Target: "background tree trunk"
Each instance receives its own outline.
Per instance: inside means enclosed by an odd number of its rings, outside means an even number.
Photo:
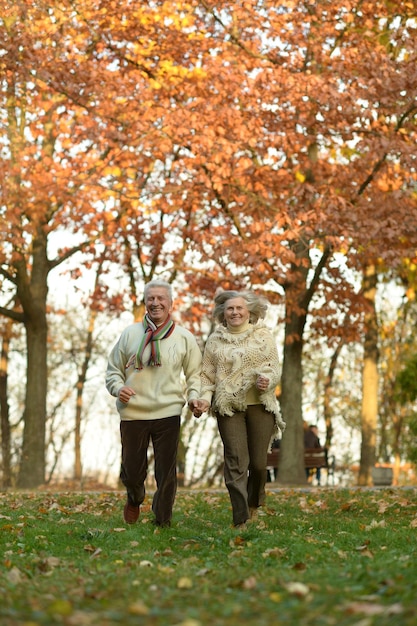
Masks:
[[[302,388],[303,380],[302,363],[303,335],[306,319],[308,299],[307,278],[309,263],[308,249],[300,239],[292,246],[299,262],[292,267],[291,279],[286,286],[286,316],[281,389],[281,407],[283,418],[286,424],[281,447],[281,456],[277,479],[278,483],[295,485],[307,483],[304,465],[303,420],[302,411]]]
[[[368,309],[365,315],[364,357],[363,372],[361,424],[361,453],[358,484],[363,486],[372,484],[371,470],[375,463],[376,437],[378,410],[378,327],[375,303],[377,280],[377,273],[374,265],[368,265],[365,269],[363,283],[364,296],[368,305]]]
[[[29,280],[27,267],[24,261],[18,266],[17,285],[17,296],[23,308],[27,347],[27,380],[25,398],[23,443],[18,482],[18,486],[22,488],[31,488],[43,484],[45,477],[45,461],[46,455],[45,444],[46,422],[47,368],[47,326],[46,307],[48,287],[47,282],[49,267],[46,254],[46,235],[42,232],[34,241],[33,245],[32,266]]]
[[[2,487],[6,489],[12,485],[11,452],[11,432],[9,414],[8,391],[8,374],[9,354],[10,338],[12,326],[12,321],[7,321],[3,331],[1,352],[0,373],[0,417],[1,429],[0,433],[1,437],[2,469]]]
[[[293,485],[306,483],[306,476],[304,466],[304,453],[302,407],[302,340],[300,334],[298,339],[285,342],[284,349],[281,401],[282,414],[287,425],[283,437],[281,448],[281,455],[277,481],[282,484],[289,484]],[[299,332],[300,321],[299,317],[293,315],[291,321],[286,324],[285,338],[292,337]]]

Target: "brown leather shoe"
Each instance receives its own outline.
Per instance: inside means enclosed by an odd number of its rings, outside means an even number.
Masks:
[[[132,524],[136,523],[139,517],[140,508],[139,505],[133,505],[128,502],[126,502],[123,513],[124,519],[124,521],[128,524]]]

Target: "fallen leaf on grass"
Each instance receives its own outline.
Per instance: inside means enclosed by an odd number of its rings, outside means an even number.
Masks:
[[[90,558],[95,558],[101,554],[102,553],[102,549],[101,548],[97,548],[91,555]]]
[[[228,558],[239,557],[243,556],[244,554],[243,550],[241,549],[236,549],[238,550],[233,550],[233,551],[229,553]]]
[[[389,503],[382,500],[378,502],[378,513],[384,513],[389,509],[391,505]]]
[[[274,557],[280,558],[285,556],[288,549],[284,548],[275,547],[275,548],[268,549],[262,553],[263,558]]]
[[[190,589],[193,587],[193,583],[190,577],[182,577],[178,580],[177,584],[177,588],[180,589]]]
[[[14,567],[7,573],[7,577],[9,581],[13,584],[19,584],[25,577],[22,573],[17,567]]]
[[[158,571],[164,574],[168,574],[169,575],[174,573],[174,568],[167,566],[163,566],[159,565],[158,567]]]
[[[90,544],[85,544],[83,548],[86,552],[94,553],[95,552],[97,548],[94,546]]]
[[[172,549],[171,548],[167,548],[163,550],[162,555],[165,556],[172,556],[174,553]]]
[[[299,503],[300,509],[305,510],[309,507],[308,506],[307,499],[305,497],[301,497],[303,498],[300,498]]]
[[[261,519],[257,521],[255,525],[257,529],[262,530],[266,529],[266,524],[264,520]]]
[[[295,582],[290,582],[284,585],[285,589],[292,595],[294,595],[300,598],[304,598],[307,597],[310,591],[309,587],[303,583],[294,581]]]
[[[376,520],[372,520],[370,524],[367,526],[365,526],[365,530],[373,529],[374,528],[384,527],[386,526],[386,522],[384,519],[378,522]]]
[[[59,565],[60,564],[60,560],[58,557],[50,556],[44,559],[40,560],[37,565],[39,570],[44,573],[49,572]]]
[[[73,611],[73,607],[70,601],[62,599],[58,599],[51,604],[48,608],[48,613],[51,615],[67,616],[71,615]]]
[[[139,600],[129,605],[128,610],[129,613],[133,615],[140,615],[144,616],[149,614],[149,609],[143,602]]]
[[[237,535],[232,539],[231,539],[229,543],[230,547],[239,546],[245,544],[245,540],[241,535]]]
[[[340,506],[341,510],[346,512],[351,510],[358,502],[358,500],[354,498],[347,502],[345,502]]]
[[[257,585],[257,581],[255,576],[251,576],[244,580],[242,585],[244,589],[249,590],[255,589]]]
[[[369,549],[367,544],[356,547],[355,549],[363,555],[369,558],[373,558],[374,556],[370,549]]]
[[[282,601],[282,594],[278,592],[271,592],[269,596],[270,600],[276,603],[278,603]]]
[[[88,612],[79,610],[73,613],[68,617],[66,618],[65,623],[69,626],[90,626],[90,624],[97,624],[97,614],[92,612]]]
[[[210,569],[208,568],[203,568],[196,572],[196,576],[201,577],[203,577],[210,573]]]
[[[359,601],[348,603],[345,608],[348,612],[352,614],[361,613],[367,615],[397,615],[402,613],[404,609],[401,604],[397,603],[393,605],[389,606],[384,605],[380,604]]]

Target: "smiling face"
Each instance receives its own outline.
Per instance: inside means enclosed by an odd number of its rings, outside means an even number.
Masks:
[[[168,291],[163,287],[150,287],[147,292],[145,302],[147,313],[149,317],[157,326],[161,326],[165,322],[172,311],[172,303]]]
[[[243,297],[230,298],[225,304],[224,316],[227,326],[234,327],[240,326],[250,319],[250,314],[246,302]]]

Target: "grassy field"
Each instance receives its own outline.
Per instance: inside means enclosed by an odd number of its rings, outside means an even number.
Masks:
[[[159,530],[150,523],[152,517],[147,500],[137,525],[127,527],[122,520],[124,494],[119,492],[78,493],[0,493],[0,622],[1,626],[58,624],[69,625],[230,626],[299,625],[414,626],[417,622],[417,489],[351,489],[324,488],[300,490],[278,489],[268,492],[267,505],[260,516],[243,531],[232,528],[229,501],[225,491],[178,492],[172,528]]]

